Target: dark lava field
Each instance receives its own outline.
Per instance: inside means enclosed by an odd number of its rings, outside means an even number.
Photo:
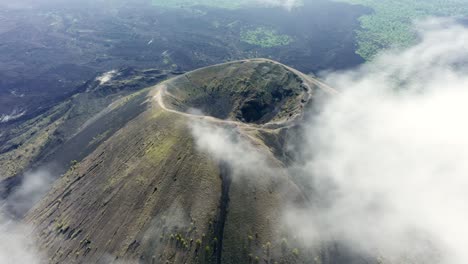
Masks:
[[[307,73],[317,73],[323,70],[350,68],[363,62],[362,58],[355,54],[355,30],[359,25],[358,17],[370,11],[362,7],[328,1],[313,1],[298,9],[288,10],[281,8],[251,8],[229,9],[201,7],[191,8],[163,8],[154,6],[148,1],[103,1],[81,2],[55,0],[44,3],[35,1],[28,5],[7,4],[0,11],[0,126],[34,117],[79,91],[88,82],[107,72],[124,68],[144,69],[153,68],[181,73],[205,66],[238,59],[261,57],[274,59]],[[243,32],[258,32],[264,30],[288,37],[288,44],[274,45],[259,45],[242,39]]]

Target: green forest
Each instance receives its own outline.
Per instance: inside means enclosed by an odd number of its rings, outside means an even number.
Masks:
[[[260,46],[264,48],[269,48],[278,46],[282,46],[290,44],[293,41],[292,38],[287,35],[283,35],[279,34],[273,29],[263,27],[259,27],[254,29],[249,30],[245,30],[241,32],[241,41],[254,45]]]
[[[412,44],[416,41],[416,36],[412,29],[413,20],[422,19],[433,16],[443,16],[460,17],[468,15],[468,0],[339,0],[337,1],[366,6],[374,10],[372,13],[361,17],[360,20],[362,28],[357,32],[358,48],[357,53],[367,60],[372,59],[379,50],[394,47],[406,47]]]

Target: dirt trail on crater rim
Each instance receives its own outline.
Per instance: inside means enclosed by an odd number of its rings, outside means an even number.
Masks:
[[[201,120],[224,125],[229,125],[248,130],[254,130],[268,132],[273,132],[282,129],[293,127],[300,119],[303,113],[303,107],[309,103],[309,101],[313,96],[317,89],[326,94],[339,94],[336,90],[316,79],[302,73],[292,68],[272,60],[266,59],[249,59],[219,64],[199,69],[185,74],[176,78],[167,80],[159,84],[154,87],[153,98],[164,111],[184,116],[189,118]],[[233,118],[221,118],[202,112],[194,113],[200,109],[192,108],[188,108],[188,111],[183,111],[174,107],[174,103],[167,104],[167,100],[175,101],[180,103],[181,99],[169,91],[172,89],[177,89],[177,80],[181,78],[191,84],[191,80],[187,76],[203,73],[215,67],[225,67],[228,65],[238,65],[244,63],[258,63],[259,65],[263,63],[281,67],[297,76],[302,82],[304,91],[299,95],[300,99],[295,101],[300,107],[300,111],[296,111],[288,117],[283,118],[279,120],[271,121],[260,124],[249,122],[245,122],[245,120],[233,120]]]

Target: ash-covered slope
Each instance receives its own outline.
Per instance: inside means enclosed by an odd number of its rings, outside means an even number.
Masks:
[[[26,220],[35,226],[42,246],[48,253],[51,263],[111,263],[116,260],[134,263],[285,263],[307,262],[311,260],[297,255],[293,244],[282,240],[280,207],[287,201],[303,199],[299,188],[284,171],[282,155],[286,131],[301,119],[304,109],[318,93],[330,94],[335,92],[315,80],[276,62],[261,59],[227,63],[197,70],[164,82],[152,88],[147,98],[146,110],[106,140],[58,181],[46,197],[28,213]],[[223,157],[214,157],[198,149],[189,124],[201,121],[231,130],[252,143],[258,151],[263,153],[269,166],[275,171],[273,176],[270,171],[241,172],[241,178],[231,164],[223,162]]]

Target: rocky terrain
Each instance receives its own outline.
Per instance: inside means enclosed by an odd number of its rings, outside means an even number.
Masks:
[[[322,0],[313,2],[299,9],[290,12],[281,8],[248,8],[235,10],[200,6],[195,9],[167,8],[151,5],[151,0],[104,0],[94,1],[82,0],[60,1],[40,0],[34,1],[22,0],[17,3],[0,2],[0,132],[6,123],[21,123],[47,111],[75,93],[77,88],[96,75],[125,67],[131,67],[137,69],[156,68],[163,70],[187,71],[222,62],[255,57],[273,58],[307,73],[323,70],[348,68],[362,63],[363,59],[354,53],[354,30],[359,27],[358,17],[367,12],[366,8]],[[279,37],[288,38],[286,43],[277,42]],[[339,21],[329,17],[340,17]],[[278,21],[277,17],[285,18]]]
[[[148,91],[147,87],[179,73],[175,72],[150,69],[141,71],[129,68],[123,68],[114,72],[112,76],[94,78],[77,88],[75,93],[47,111],[22,123],[6,125],[2,128],[0,135],[0,178],[2,182],[0,192],[2,197],[7,196],[11,189],[20,183],[23,175],[29,171],[44,169],[52,172],[57,177],[67,171],[71,165],[89,154],[101,143],[127,122],[136,116],[144,110],[145,95]]]
[[[319,96],[335,94],[335,91],[316,80],[279,63],[262,59],[253,59],[228,63],[200,69],[162,82],[149,88],[125,95],[101,110],[84,117],[77,134],[64,138],[59,147],[50,149],[44,147],[50,154],[44,157],[74,158],[67,172],[54,183],[52,188],[39,203],[26,214],[25,220],[34,226],[42,249],[48,253],[50,263],[111,263],[118,260],[138,263],[310,263],[313,259],[327,261],[328,253],[319,249],[301,252],[293,238],[281,227],[280,209],[288,201],[307,202],[296,181],[284,169],[289,157],[284,145],[290,131],[304,115],[304,108],[309,107]],[[192,132],[194,122],[201,122],[231,131],[238,137],[249,142],[266,157],[265,161],[271,169],[241,170],[199,148]],[[105,84],[89,84],[85,92],[77,97],[95,93],[105,93]],[[71,146],[76,150],[74,157],[63,157]],[[115,79],[108,85],[112,87],[124,80]],[[60,127],[60,123],[48,128],[53,135],[52,128]],[[57,120],[67,120],[58,114]]]

